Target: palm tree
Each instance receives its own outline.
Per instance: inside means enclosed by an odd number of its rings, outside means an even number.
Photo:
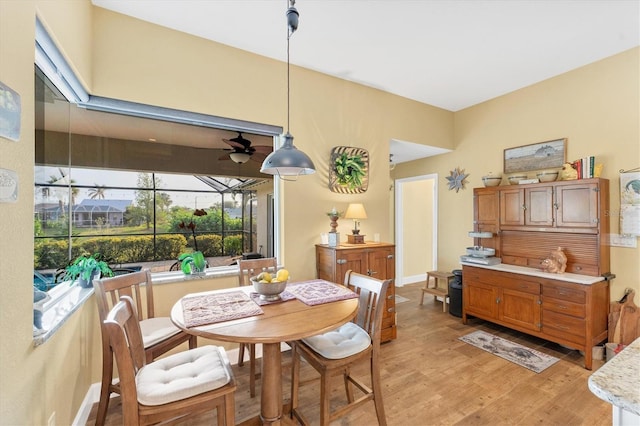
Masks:
[[[89,190],[88,193],[90,198],[93,199],[104,199],[105,197],[105,192],[106,190],[104,186],[102,186],[95,184],[95,187]]]

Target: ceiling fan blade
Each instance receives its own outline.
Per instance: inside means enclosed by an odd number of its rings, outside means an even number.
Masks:
[[[227,139],[222,139],[224,142],[233,147],[236,148],[243,150],[247,149],[246,148],[244,145],[236,141]]]
[[[268,153],[264,153],[256,151],[251,155],[250,160],[251,160],[262,163],[266,158],[268,155]]]
[[[267,154],[271,153],[273,150],[274,149],[270,146],[264,146],[260,145],[262,146],[254,146],[255,152],[257,152]]]

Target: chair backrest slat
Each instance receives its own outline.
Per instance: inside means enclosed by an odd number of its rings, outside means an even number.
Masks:
[[[251,285],[250,277],[255,276],[264,271],[271,273],[277,273],[277,258],[273,257],[271,258],[267,258],[243,260],[238,260],[239,278],[239,285],[242,286]]]
[[[145,319],[154,317],[153,300],[153,292],[150,271],[147,269],[140,271],[108,278],[94,280],[94,287],[99,309],[100,319],[103,322],[107,314],[123,296],[129,296],[133,301],[136,315],[139,321]],[[144,298],[142,295],[141,286],[144,286]]]
[[[139,322],[133,307],[133,300],[127,296],[123,296],[121,300],[115,305],[107,315],[103,323],[105,331],[108,337],[110,346],[115,356],[119,374],[120,392],[123,408],[124,424],[137,424],[138,419],[137,406],[137,391],[135,378],[137,373],[145,364],[145,358]]]
[[[382,321],[382,317],[384,309],[385,299],[388,287],[392,283],[392,279],[381,280],[349,270],[345,275],[345,280],[344,285],[348,287],[359,295],[359,302],[358,311],[353,321],[355,323],[368,332],[375,345],[379,345]]]

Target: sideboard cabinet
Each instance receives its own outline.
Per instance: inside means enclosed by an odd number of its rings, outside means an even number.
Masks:
[[[347,244],[333,247],[323,244],[316,245],[316,266],[318,278],[338,283],[343,283],[345,275],[348,270],[371,276],[378,279],[395,279],[395,245],[386,243],[367,243],[361,244]],[[381,334],[381,341],[385,342],[396,338],[395,286],[390,284],[386,295]]]
[[[504,266],[492,266],[480,267],[463,265],[463,315],[462,320],[465,325],[469,316],[477,317],[551,341],[584,351],[586,369],[592,370],[592,347],[607,339],[607,316],[609,304],[609,283],[601,277],[586,278],[585,284],[561,280],[561,274],[555,279],[513,272],[498,271]]]

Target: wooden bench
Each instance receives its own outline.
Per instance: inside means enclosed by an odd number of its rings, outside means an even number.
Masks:
[[[449,283],[454,277],[453,273],[437,271],[428,271],[427,274],[427,278],[425,286],[422,290],[420,305],[422,305],[424,301],[424,297],[425,293],[432,294],[434,297],[434,301],[437,300],[437,297],[442,297],[443,303],[443,312],[446,312],[446,307],[447,303]],[[444,280],[445,284],[444,288],[439,287],[439,280]],[[433,287],[430,286],[431,278],[433,278],[434,283]]]

